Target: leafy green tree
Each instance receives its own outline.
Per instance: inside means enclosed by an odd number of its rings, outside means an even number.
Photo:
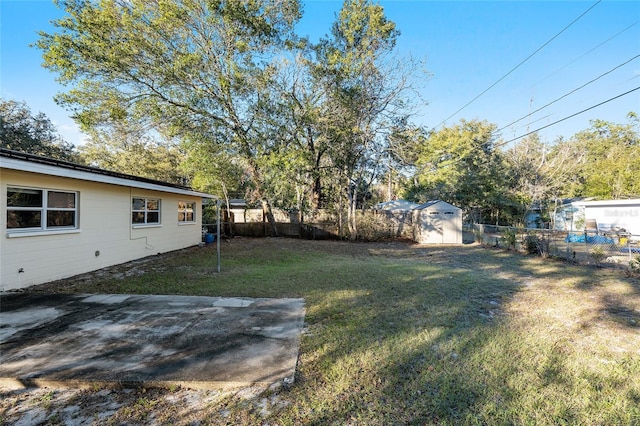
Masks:
[[[317,63],[313,74],[325,89],[326,99],[323,103],[321,133],[327,141],[326,154],[346,201],[349,233],[351,238],[357,238],[357,221],[356,210],[369,186],[381,172],[380,159],[387,153],[385,136],[398,116],[404,116],[410,107],[406,94],[411,90],[410,77],[417,68],[417,63],[412,61],[403,63],[392,55],[399,32],[394,23],[386,18],[382,7],[367,0],[345,0],[332,28],[331,37],[321,40],[316,50]]]
[[[392,127],[387,139],[388,158],[387,156],[388,169],[384,177],[384,181],[386,181],[386,196],[382,201],[388,201],[401,196],[412,199],[418,198],[406,192],[406,189],[411,187],[418,188],[416,169],[418,158],[419,149],[428,137],[428,133],[424,128],[411,125],[408,121],[408,117],[400,117]]]
[[[261,139],[268,142],[262,154],[256,158],[263,173],[264,190],[271,195],[274,206],[286,209],[296,210],[302,214],[320,207],[319,165],[322,160],[324,151],[317,130],[322,96],[309,72],[308,61],[304,56],[310,54],[306,42],[300,42],[294,55],[282,57],[276,65],[270,91],[264,94],[258,107],[262,109],[260,115],[265,118],[259,130]]]
[[[441,199],[467,210],[478,208],[488,213],[497,222],[501,213],[509,209],[512,202],[506,195],[507,184],[502,156],[495,146],[495,125],[482,121],[475,120],[471,121],[462,120],[458,124],[430,133],[419,147],[416,164],[415,186],[408,188],[408,193],[421,202],[434,199]]]
[[[637,115],[629,113],[629,124],[618,124],[597,120],[591,121],[591,128],[576,134],[572,139],[575,149],[585,153],[585,158],[579,171],[581,185],[575,189],[574,194],[587,197],[596,197],[602,199],[616,199],[640,196],[640,135]]]
[[[119,126],[116,122],[114,126],[97,130],[93,129],[89,130],[90,139],[87,143],[79,148],[80,156],[87,164],[109,170],[186,186],[190,183],[188,176],[180,172],[180,164],[185,160],[185,154],[177,144],[172,144],[152,137],[142,129],[135,129],[133,125]]]
[[[209,140],[201,141],[194,141],[188,140],[183,145],[186,151],[186,157],[179,167],[183,173],[190,177],[191,186],[199,190],[213,194],[221,194],[228,213],[230,209],[230,197],[244,197],[250,185],[246,180],[245,168],[239,159],[234,157],[224,149],[224,144],[214,143]],[[234,228],[230,227],[227,232],[233,233]]]
[[[391,131],[387,137],[389,154],[397,168],[407,172],[415,171],[415,165],[418,160],[418,153],[421,145],[429,135],[428,131],[421,127],[411,125],[408,121],[408,117],[400,117],[392,127]]]
[[[263,173],[256,159],[269,151],[269,141],[263,139],[260,130],[264,120],[260,103],[268,91],[275,72],[272,60],[279,51],[291,43],[294,25],[301,15],[298,0],[249,0],[245,1],[175,0],[100,0],[93,2],[82,0],[61,0],[57,3],[68,15],[53,22],[58,32],[50,34],[42,32],[37,45],[43,52],[45,67],[58,74],[60,82],[74,87],[57,97],[58,102],[74,111],[74,116],[84,129],[113,126],[117,122],[134,122],[162,134],[195,140],[209,140],[223,132],[230,152],[244,161],[261,198],[266,201],[268,196],[263,189]]]
[[[309,211],[313,212],[327,206],[323,182],[331,178],[327,152],[329,147],[327,138],[322,130],[326,125],[326,89],[320,80],[313,75],[313,66],[312,51],[306,43],[301,45],[297,55],[290,61],[284,61],[277,80],[279,87],[277,91],[282,94],[281,98],[272,100],[272,105],[278,105],[279,113],[272,115],[279,120],[279,124],[273,127],[272,139],[281,141],[271,157],[270,170],[277,171],[283,179],[276,179],[280,184],[291,183],[289,190],[293,196],[296,208],[302,213]]]
[[[66,161],[76,162],[80,161],[73,145],[67,142],[60,136],[52,122],[42,112],[34,115],[25,103],[0,99],[0,139],[2,148],[33,154]]]

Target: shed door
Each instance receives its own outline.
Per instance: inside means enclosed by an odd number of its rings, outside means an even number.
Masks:
[[[443,243],[450,244],[454,244],[458,243],[458,233],[460,232],[457,225],[458,219],[457,215],[455,211],[444,211],[443,230]]]
[[[435,211],[428,211],[426,215],[423,215],[422,228],[422,243],[443,243],[443,221],[441,212]]]

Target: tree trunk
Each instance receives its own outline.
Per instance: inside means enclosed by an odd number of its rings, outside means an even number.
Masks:
[[[264,217],[266,217],[269,224],[271,228],[271,235],[275,237],[279,236],[275,219],[270,204],[266,198],[262,198],[261,203]]]
[[[225,202],[227,210],[227,216],[229,221],[228,225],[229,235],[231,237],[235,236],[234,235],[233,223],[231,221],[231,215],[230,202],[228,192],[225,183],[221,181],[221,186],[223,191],[223,195],[225,199]]]
[[[321,201],[322,195],[322,191],[321,178],[318,176],[316,176],[313,181],[312,190],[311,188],[312,193],[311,198],[311,206],[312,210],[319,210],[322,206]]]
[[[252,155],[248,155],[248,161],[250,173],[253,181],[256,186],[255,191],[256,195],[260,198],[264,218],[265,216],[271,228],[271,232],[272,236],[279,236],[277,229],[277,225],[269,202],[263,191],[262,184],[263,180],[261,171]]]
[[[342,239],[344,235],[343,224],[343,198],[340,193],[339,195],[338,193],[338,234],[340,239]]]
[[[357,210],[357,185],[354,185],[353,188],[348,188],[348,219],[349,239],[353,241],[357,240],[357,220],[356,216]]]
[[[304,195],[302,190],[299,185],[295,185],[296,193],[296,201],[297,215],[297,219],[298,223],[302,223],[303,221],[303,199]]]

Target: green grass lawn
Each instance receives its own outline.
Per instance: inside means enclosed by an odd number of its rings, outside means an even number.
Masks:
[[[277,239],[238,239],[222,243],[222,273],[215,273],[215,246],[170,253],[137,265],[128,278],[103,277],[85,282],[76,281],[60,282],[42,289],[65,291],[264,297],[303,297],[306,305],[305,330],[301,343],[295,384],[266,391],[262,407],[236,396],[213,401],[197,418],[203,423],[294,425],[360,424],[428,424],[627,425],[640,424],[640,283],[621,271],[583,267],[476,246],[450,247],[423,247],[403,243],[375,244]],[[181,423],[169,410],[164,415],[167,423]],[[127,422],[125,413],[117,420]]]

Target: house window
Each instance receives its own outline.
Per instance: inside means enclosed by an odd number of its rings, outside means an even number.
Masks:
[[[195,208],[196,202],[178,201],[178,223],[191,223],[195,222]]]
[[[132,224],[135,225],[160,224],[160,199],[150,198],[132,198]]]
[[[40,230],[77,229],[78,217],[77,200],[78,196],[77,192],[50,190],[40,189],[7,187],[7,230]]]

